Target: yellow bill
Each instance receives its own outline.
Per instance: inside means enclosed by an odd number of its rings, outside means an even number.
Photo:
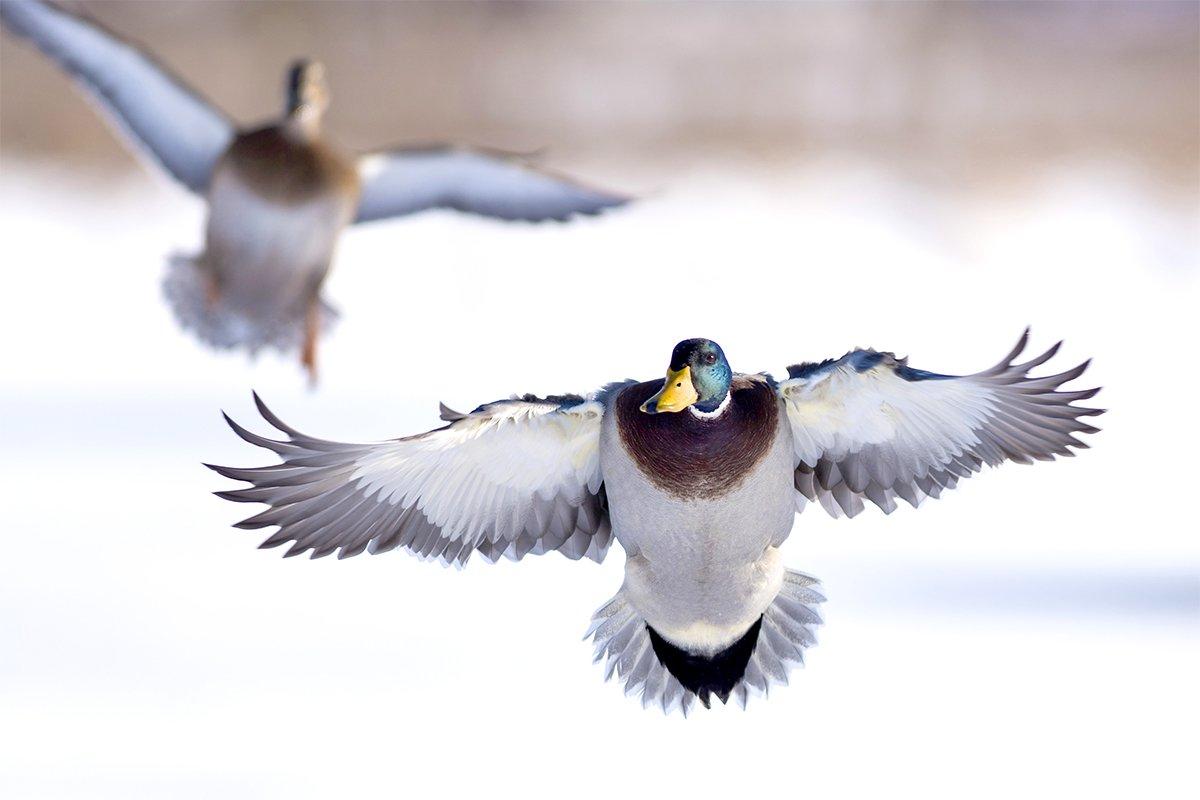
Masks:
[[[655,394],[644,402],[640,408],[645,413],[679,412],[691,406],[698,400],[699,396],[691,380],[690,368],[686,366],[676,372],[668,369],[667,374],[663,387]]]

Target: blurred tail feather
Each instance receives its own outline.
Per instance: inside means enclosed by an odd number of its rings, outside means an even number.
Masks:
[[[308,308],[303,307],[284,313],[274,312],[263,317],[236,306],[214,289],[201,258],[176,254],[170,258],[163,282],[163,292],[180,326],[193,334],[204,343],[217,349],[244,349],[254,354],[263,349],[274,349],[284,353],[302,351],[307,341],[307,332],[311,324]],[[315,311],[317,317],[316,328],[323,333],[328,331],[336,320],[337,312],[322,300],[318,300]]]

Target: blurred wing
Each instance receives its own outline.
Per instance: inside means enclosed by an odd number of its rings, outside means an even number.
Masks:
[[[502,555],[515,559],[556,549],[573,560],[585,556],[602,561],[611,539],[599,465],[599,441],[603,402],[577,396],[501,400],[464,415],[443,407],[441,416],[452,421],[445,427],[411,437],[372,444],[348,444],[311,438],[285,425],[255,396],[259,411],[268,422],[287,436],[282,442],[257,436],[225,417],[235,432],[248,442],[272,450],[282,458],[283,464],[253,469],[211,467],[226,477],[254,484],[251,488],[217,494],[232,501],[265,503],[271,508],[236,525],[248,529],[276,526],[280,529],[261,545],[269,548],[291,541],[288,557],[311,549],[313,559],[339,550],[339,558],[403,547],[416,554],[462,564],[477,550],[492,562]]]
[[[1031,378],[1028,371],[1052,358],[1061,343],[1026,363],[1012,364],[1027,344],[1027,330],[1014,350],[995,367],[972,376],[949,376],[913,369],[890,353],[856,350],[837,360],[789,367],[789,379],[778,385],[793,435],[796,459],[795,484],[802,507],[804,499],[818,501],[832,516],[855,515],[862,510],[864,496],[890,514],[898,496],[914,506],[927,496],[935,498],[987,464],[994,467],[1007,459],[1025,464],[1074,454],[1069,448],[1087,448],[1074,434],[1098,431],[1079,419],[1103,411],[1071,404],[1094,396],[1099,390],[1055,391],[1060,385],[1083,374],[1088,362],[1054,376]]]
[[[518,156],[487,151],[457,148],[412,148],[365,156],[360,163],[362,191],[356,222],[364,222],[436,208],[445,208],[508,220],[565,220],[576,214],[593,214],[627,203],[629,198],[588,188],[564,178],[535,169]]]
[[[97,25],[46,3],[29,0],[4,0],[0,5],[0,18],[11,31],[29,38],[47,55],[75,77],[104,107],[121,128],[138,140],[173,176],[194,192],[201,193],[207,187],[214,165],[230,143],[235,128],[224,115],[196,95],[143,52]]]

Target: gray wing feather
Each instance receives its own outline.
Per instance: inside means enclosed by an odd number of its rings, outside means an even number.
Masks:
[[[336,553],[340,559],[368,551],[374,554],[401,547],[419,556],[463,565],[475,551],[490,561],[555,551],[574,559],[602,560],[611,541],[611,530],[599,475],[598,444],[602,403],[576,396],[549,398],[524,397],[487,404],[468,414],[441,409],[451,424],[421,435],[370,445],[347,444],[306,436],[282,421],[254,394],[259,414],[287,438],[278,441],[255,434],[226,416],[227,422],[239,438],[280,455],[283,464],[247,469],[208,465],[222,476],[252,484],[250,488],[216,492],[226,501],[265,503],[269,508],[234,525],[243,529],[279,528],[260,545],[266,549],[290,543],[286,557],[310,551],[313,559]]]
[[[524,157],[492,151],[448,147],[403,149],[367,156],[361,161],[362,191],[356,222],[365,222],[437,208],[452,209],[507,220],[565,220],[577,214],[594,214],[629,202],[627,197],[586,187],[563,177],[536,169]]]
[[[13,32],[26,37],[76,79],[103,106],[117,125],[139,142],[169,173],[191,190],[201,194],[208,185],[214,165],[231,142],[235,129],[230,120],[136,47],[94,23],[47,3],[30,0],[4,0],[0,5],[0,19]]]
[[[1077,436],[1099,431],[1081,418],[1102,414],[1103,409],[1073,405],[1094,396],[1100,389],[1059,391],[1059,387],[1083,374],[1089,361],[1049,377],[1030,377],[1028,371],[1047,362],[1058,352],[1061,342],[1024,363],[1014,363],[1028,342],[1028,329],[1011,352],[991,368],[969,376],[950,376],[910,369],[905,360],[888,353],[858,350],[836,360],[789,367],[790,379],[778,385],[793,430],[797,459],[794,481],[801,508],[805,501],[817,502],[833,516],[857,516],[867,499],[888,514],[896,508],[897,498],[915,507],[927,497],[936,497],[982,469],[1008,461],[1027,464],[1075,454],[1072,450],[1089,447]]]

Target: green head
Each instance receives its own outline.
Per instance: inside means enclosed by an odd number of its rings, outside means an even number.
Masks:
[[[670,365],[662,389],[642,404],[641,411],[648,413],[677,412],[693,406],[699,412],[711,413],[717,411],[728,396],[733,374],[721,347],[711,340],[698,338],[681,341],[673,350]]]

